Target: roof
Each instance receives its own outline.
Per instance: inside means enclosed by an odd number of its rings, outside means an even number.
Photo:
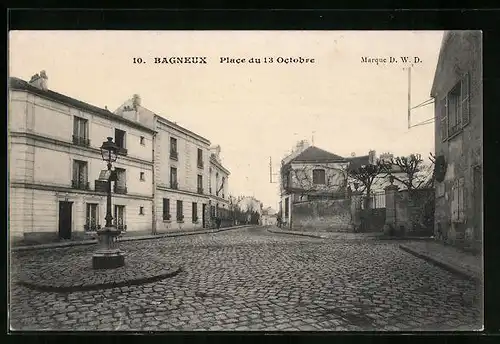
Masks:
[[[347,162],[346,159],[338,155],[329,152],[314,146],[310,146],[301,153],[291,160],[289,163],[294,162],[308,163],[321,162]]]
[[[229,176],[230,175],[230,171],[221,164],[214,155],[215,154],[211,154],[210,157],[210,163],[211,163],[218,167]]]
[[[369,163],[369,155],[365,155],[367,156],[363,156],[347,158],[347,160],[349,163],[349,170],[355,170],[359,168],[364,165],[368,165]]]
[[[11,89],[22,90],[66,104],[96,114],[98,114],[111,120],[122,122],[149,132],[155,132],[153,129],[131,120],[118,116],[106,109],[103,109],[85,102],[76,99],[50,90],[43,90],[30,84],[24,80],[14,77],[9,77],[9,85]]]
[[[436,84],[444,62],[444,54],[446,46],[448,42],[452,35],[450,31],[445,31],[443,35],[439,54],[433,81],[431,88],[430,94],[432,98],[436,95]]]

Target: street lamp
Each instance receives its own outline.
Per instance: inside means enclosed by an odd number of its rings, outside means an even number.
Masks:
[[[114,142],[112,137],[108,137],[106,142],[105,140],[100,148],[102,158],[107,164],[107,170],[104,174],[107,184],[107,199],[106,208],[105,227],[97,231],[100,247],[94,254],[92,260],[94,269],[109,269],[121,267],[125,265],[123,252],[116,247],[116,237],[122,232],[112,224],[111,201],[111,182],[116,180],[116,173],[111,171],[112,163],[116,161],[118,148]]]

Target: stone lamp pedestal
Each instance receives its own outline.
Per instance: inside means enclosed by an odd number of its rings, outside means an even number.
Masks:
[[[98,242],[100,247],[93,255],[92,260],[92,264],[94,269],[112,269],[121,267],[125,265],[125,258],[123,253],[117,246],[116,241],[116,237],[121,234],[121,230],[114,227],[105,227],[96,232],[98,236]]]

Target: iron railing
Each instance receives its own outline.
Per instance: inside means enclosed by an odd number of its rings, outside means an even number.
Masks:
[[[113,189],[114,189],[114,193],[121,194],[127,194],[127,188],[126,186],[118,185],[115,182]]]
[[[89,182],[85,181],[77,180],[72,180],[71,182],[72,188],[82,190],[90,190],[90,186]]]
[[[87,137],[82,137],[75,135],[73,135],[72,138],[73,144],[81,146],[86,146],[87,148],[90,144],[90,139],[86,138]]]

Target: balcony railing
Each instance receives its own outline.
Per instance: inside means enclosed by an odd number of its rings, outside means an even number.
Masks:
[[[170,151],[170,158],[174,160],[178,160],[178,152],[176,151]]]
[[[198,194],[203,194],[203,190],[204,192],[203,188],[199,187],[198,188],[197,190]]]
[[[171,182],[170,184],[170,188],[173,189],[178,189],[178,183],[176,182]]]
[[[204,164],[203,161],[198,160],[197,164],[198,168],[202,169],[204,168]]]
[[[84,227],[85,231],[88,232],[94,232],[98,230],[99,229],[101,229],[101,227],[100,225],[92,224],[85,224]]]
[[[118,229],[122,231],[126,231],[127,229],[127,225],[122,224],[118,224],[118,226],[115,222],[114,225],[117,229]]]
[[[127,192],[127,187],[125,186],[114,184],[114,188],[113,186],[114,193],[121,194],[126,194]]]
[[[88,147],[90,144],[90,139],[87,138],[74,135],[72,137],[73,144],[77,145],[82,146]]]
[[[164,213],[163,215],[163,219],[164,221],[168,221],[171,220],[171,214],[167,213]]]
[[[71,182],[72,188],[82,190],[90,190],[90,186],[89,182],[77,180],[72,180]]]
[[[118,147],[117,154],[122,155],[126,155],[128,154],[128,150],[126,148],[122,147]]]
[[[184,218],[184,215],[177,215],[177,222],[183,222]]]

